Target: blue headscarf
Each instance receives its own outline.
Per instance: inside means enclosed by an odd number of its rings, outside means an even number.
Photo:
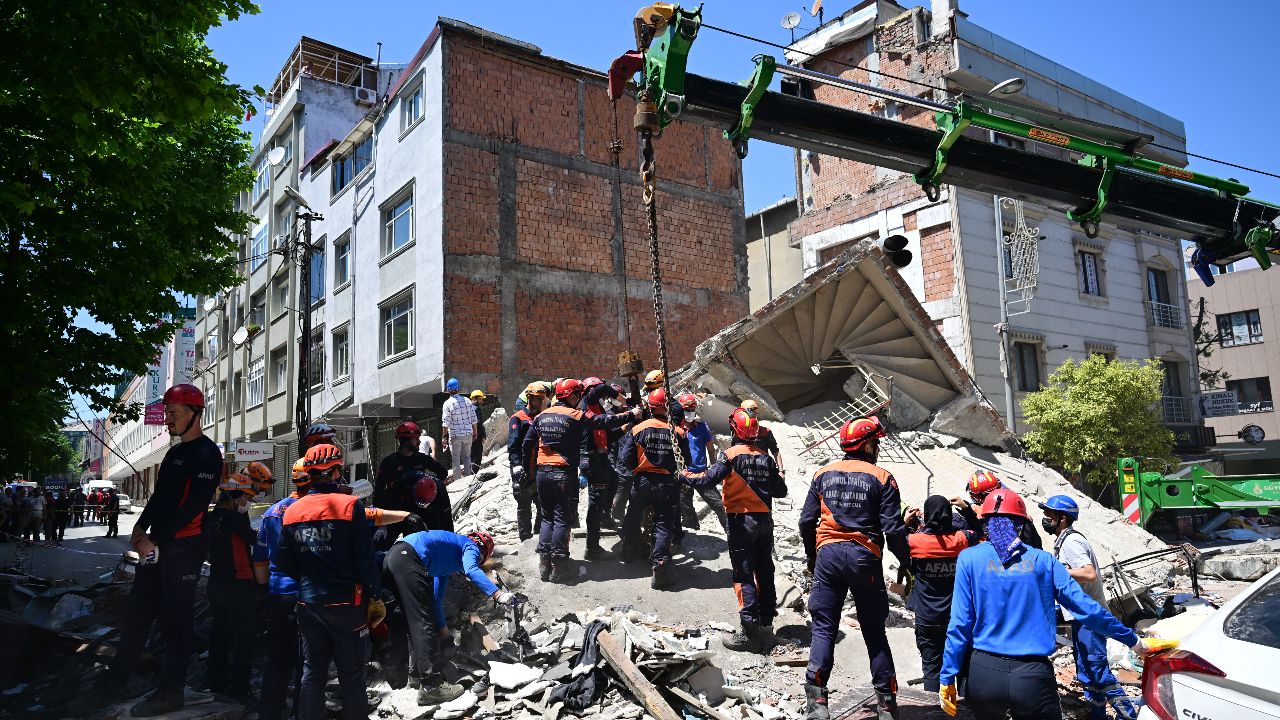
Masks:
[[[987,537],[998,555],[1003,565],[1007,566],[1021,554],[1024,549],[1024,545],[1020,538],[1020,534],[1024,520],[1006,515],[991,515],[984,519]]]

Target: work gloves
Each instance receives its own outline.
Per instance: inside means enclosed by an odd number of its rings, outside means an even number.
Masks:
[[[367,626],[370,628],[374,627],[383,622],[387,615],[387,610],[385,604],[382,600],[369,600],[367,611]]]
[[[519,604],[520,601],[517,595],[509,591],[503,590],[499,590],[494,596],[494,600],[499,604],[509,607],[513,607]]]
[[[957,690],[955,684],[945,684],[940,686],[939,691],[940,706],[944,712],[951,717],[955,717],[957,713]]]

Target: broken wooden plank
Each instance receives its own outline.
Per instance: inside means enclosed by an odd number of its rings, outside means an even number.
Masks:
[[[720,712],[691,694],[674,685],[668,685],[667,690],[691,705],[696,711],[712,720],[734,720],[729,716]]]
[[[649,681],[631,661],[624,651],[622,647],[609,631],[605,630],[598,633],[597,642],[603,656],[616,673],[619,680],[645,708],[655,720],[682,720],[681,716],[674,711],[661,695],[657,688]]]

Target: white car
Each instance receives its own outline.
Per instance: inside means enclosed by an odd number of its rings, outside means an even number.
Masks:
[[[1144,707],[1140,711],[1138,720],[1280,720],[1280,690],[1277,685],[1277,670],[1280,666],[1280,568],[1268,574],[1210,616],[1172,651],[1146,658],[1142,683]]]
[[[119,508],[122,513],[131,514],[133,510],[132,502],[128,495],[117,493],[117,497],[119,500]]]

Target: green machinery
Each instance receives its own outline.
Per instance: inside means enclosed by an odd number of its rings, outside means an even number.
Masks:
[[[1124,514],[1127,520],[1144,526],[1156,512],[1164,510],[1231,510],[1252,509],[1263,515],[1269,514],[1272,508],[1280,508],[1280,475],[1256,475],[1216,476],[1197,464],[1171,475],[1154,472],[1144,472],[1139,458],[1120,458],[1117,464],[1118,476]]]

